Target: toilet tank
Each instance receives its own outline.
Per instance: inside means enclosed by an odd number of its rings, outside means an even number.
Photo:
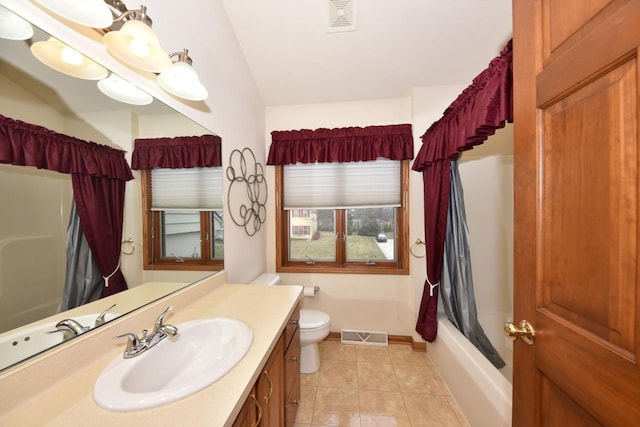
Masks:
[[[252,284],[267,285],[276,285],[280,284],[280,276],[276,274],[272,273],[263,273],[256,278],[250,283]]]

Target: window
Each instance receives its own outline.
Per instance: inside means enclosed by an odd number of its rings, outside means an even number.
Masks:
[[[205,168],[163,169],[142,170],[143,184],[143,209],[145,213],[143,222],[145,246],[145,269],[208,270],[223,269],[223,237],[224,223],[222,205],[222,171],[220,167]]]
[[[305,272],[409,274],[408,215],[409,160],[413,158],[413,138],[410,124],[307,130],[273,131],[267,164],[276,166],[276,270],[284,272]]]
[[[366,162],[297,164],[276,166],[277,225],[277,266],[279,271],[301,272],[309,271],[357,273],[408,274],[408,202],[408,184],[409,160],[379,160]]]

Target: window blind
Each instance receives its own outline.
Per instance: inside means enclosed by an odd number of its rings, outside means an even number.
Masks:
[[[284,165],[284,210],[311,208],[340,209],[362,207],[397,207],[401,206],[400,181],[400,160],[379,159],[374,161],[301,164]]]
[[[152,211],[191,211],[195,210],[202,211],[218,211],[223,209],[222,200],[223,188],[221,167],[211,167],[207,168],[189,168],[175,169],[155,168],[151,170],[152,191]]]

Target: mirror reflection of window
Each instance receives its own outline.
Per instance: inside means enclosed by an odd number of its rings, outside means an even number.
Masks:
[[[149,232],[151,239],[149,248],[150,262],[153,266],[161,266],[166,269],[182,269],[197,266],[207,266],[213,269],[223,268],[223,257],[222,167],[217,167],[205,168],[164,169],[158,168],[143,172],[149,180],[151,207],[147,223],[153,228]]]
[[[196,261],[215,260],[223,260],[224,256],[223,247],[223,211],[190,211],[178,212],[162,211],[160,215],[160,259],[172,259],[178,261],[188,259]],[[204,221],[209,223],[208,230],[204,225]]]
[[[134,167],[142,171],[143,193],[144,269],[185,270],[220,270],[224,267],[223,234],[224,229],[223,210],[223,183],[220,152],[220,138],[213,135],[204,136],[145,139],[136,140],[132,161]]]
[[[202,232],[200,224],[200,212],[196,211],[186,211],[182,212],[162,212],[161,217],[161,257],[164,259],[169,258],[173,258],[177,260],[189,259],[198,260],[202,258],[201,243]]]

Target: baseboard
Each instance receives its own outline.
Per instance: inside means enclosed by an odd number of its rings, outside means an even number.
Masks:
[[[388,340],[389,344],[399,344],[410,345],[413,351],[422,352],[426,352],[426,342],[416,342],[413,338],[409,336],[393,335],[389,335]],[[341,332],[330,332],[328,336],[324,339],[327,341],[341,341]]]

